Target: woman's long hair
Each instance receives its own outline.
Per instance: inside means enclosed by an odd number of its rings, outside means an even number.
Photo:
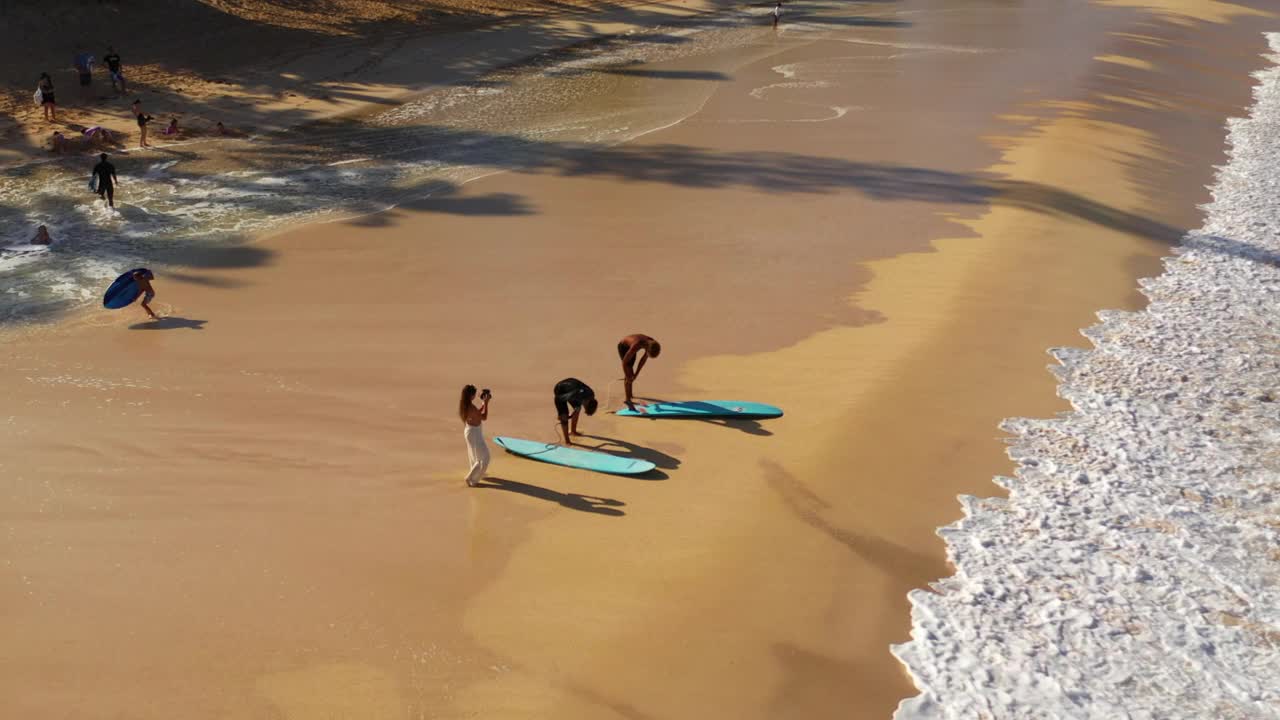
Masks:
[[[462,390],[458,410],[460,419],[466,424],[468,411],[472,406],[472,402],[477,392],[476,386],[468,384]]]

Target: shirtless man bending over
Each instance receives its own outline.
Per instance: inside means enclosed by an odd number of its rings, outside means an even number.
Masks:
[[[649,357],[657,358],[661,351],[661,344],[653,338],[644,334],[636,333],[625,337],[618,342],[617,349],[623,365],[625,389],[625,402],[630,409],[634,410],[633,391],[633,384]],[[638,366],[635,360],[640,356]]]

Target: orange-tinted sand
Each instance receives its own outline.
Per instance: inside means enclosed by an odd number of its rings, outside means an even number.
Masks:
[[[1258,20],[1207,2],[1159,9],[1053,9],[1050,3],[866,35],[873,42],[998,46],[1001,56],[951,54],[886,64],[889,71],[829,91],[830,104],[862,106],[839,121],[807,124],[735,123],[755,107],[746,91],[777,80],[773,65],[825,58],[823,48],[751,49],[733,76],[688,121],[578,161],[468,183],[458,196],[351,222],[306,227],[233,250],[192,255],[189,268],[157,268],[161,323],[145,323],[140,310],[80,312],[57,327],[6,331],[0,360],[3,563],[0,692],[16,718],[885,718],[913,688],[887,650],[908,635],[906,592],[949,572],[934,529],[958,517],[957,493],[995,494],[990,477],[1008,470],[996,423],[1008,416],[1059,412],[1045,348],[1074,343],[1097,309],[1135,306],[1135,283],[1189,226],[1221,149],[1221,122],[1247,102]],[[788,416],[759,424],[659,423],[600,415],[583,419],[584,444],[655,461],[660,471],[645,480],[584,474],[496,454],[485,488],[469,490],[455,392],[467,381],[495,389],[489,433],[553,440],[552,384],[570,374],[591,382],[611,410],[621,402],[614,342],[637,330],[659,337],[665,348],[637,384],[642,397],[754,399],[784,406]],[[1087,13],[1079,41],[1036,50],[1062,14]],[[502,217],[449,211],[515,195],[532,213]],[[807,117],[805,108],[781,107],[775,120]],[[849,53],[887,54],[884,45],[851,45]]]

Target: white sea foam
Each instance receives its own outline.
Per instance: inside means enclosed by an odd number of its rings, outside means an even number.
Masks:
[[[1219,172],[1203,229],[1187,236],[1161,277],[1141,283],[1152,304],[1140,313],[1100,313],[1101,323],[1085,331],[1094,350],[1056,349],[1061,394],[1075,410],[1054,420],[1009,420],[1016,477],[998,479],[1010,491],[1008,500],[962,497],[966,518],[941,530],[956,574],[912,595],[913,640],[893,648],[922,693],[899,706],[897,720],[952,718],[1280,718],[1280,198],[1280,66],[1259,73],[1251,119],[1229,122],[1230,163]],[[1280,34],[1268,35],[1273,50],[1280,53]]]

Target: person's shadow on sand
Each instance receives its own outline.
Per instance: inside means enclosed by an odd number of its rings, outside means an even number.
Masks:
[[[601,441],[593,449],[624,458],[649,461],[659,468],[666,470],[673,470],[679,467],[681,461],[675,457],[655,449],[641,446],[624,440],[604,436],[587,434],[583,433],[582,437]]]
[[[474,487],[481,488],[502,490],[558,503],[564,507],[584,512],[616,517],[625,515],[625,512],[616,508],[626,505],[621,501],[609,498],[582,495],[575,493],[563,493],[537,486],[495,477],[487,477]]]
[[[166,316],[155,320],[150,320],[133,324],[128,327],[132,330],[145,330],[185,329],[202,330],[207,321],[191,319],[175,316]]]

